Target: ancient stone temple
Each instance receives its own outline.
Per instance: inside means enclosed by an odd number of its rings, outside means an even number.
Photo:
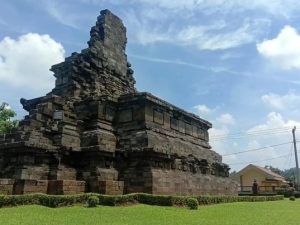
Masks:
[[[196,194],[236,194],[238,185],[228,177],[229,166],[222,162],[221,156],[212,150],[209,144],[208,130],[212,124],[148,93],[137,92],[134,85],[133,71],[125,53],[126,41],[126,29],[120,19],[105,9],[98,18],[95,26],[91,28],[88,47],[79,53],[74,53],[63,62],[52,66],[56,81],[54,89],[44,96],[29,100],[21,99],[21,103],[28,114],[21,122],[16,133],[0,136],[0,193],[15,194],[22,194],[36,192],[52,194],[71,194],[85,192],[95,192],[109,194],[123,194],[135,192],[144,192],[156,194],[175,194],[179,195]]]

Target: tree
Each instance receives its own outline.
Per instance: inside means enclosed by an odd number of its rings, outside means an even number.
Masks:
[[[273,167],[269,165],[266,165],[265,168],[270,170],[284,177],[287,181],[291,181],[294,182],[295,180],[295,172],[296,168],[292,168],[283,170],[281,170],[278,168]]]
[[[266,165],[265,168],[272,171],[273,172],[277,174],[282,176],[283,175],[283,171],[278,168],[270,166],[271,165]]]
[[[17,120],[12,120],[12,118],[16,116],[16,112],[11,109],[7,103],[3,102],[0,106],[0,134],[5,134],[10,133],[14,130],[15,130],[18,125],[19,121]]]
[[[295,174],[296,168],[294,167],[295,168],[285,169],[283,172],[283,176],[284,176],[286,180],[290,181],[295,182]]]
[[[229,177],[230,175],[230,177],[235,175],[237,173],[234,169],[234,171],[230,172]]]

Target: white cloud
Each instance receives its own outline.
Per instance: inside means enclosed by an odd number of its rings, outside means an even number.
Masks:
[[[75,13],[74,10],[70,10],[70,6],[63,4],[61,4],[65,2],[50,0],[45,0],[41,1],[43,2],[42,8],[52,17],[58,22],[66,26],[76,29],[80,29],[79,25],[82,20],[86,19],[86,14],[83,12],[81,12],[79,17],[79,12]]]
[[[280,95],[272,93],[268,93],[270,94],[263,95],[261,98],[264,104],[274,109],[280,110],[299,109],[300,105],[300,96],[293,93],[289,93],[285,95]]]
[[[225,126],[221,126],[221,127],[215,124],[214,123],[213,129],[212,127],[209,131],[209,136],[211,137],[210,144],[212,146],[213,150],[220,154],[225,154],[227,149],[226,150],[226,146],[224,143],[224,142],[218,140],[213,137],[218,137],[227,138],[228,134],[229,136],[230,130]]]
[[[268,0],[183,0],[185,1],[179,0],[127,0],[126,4],[136,5],[137,4],[143,4],[149,8],[156,8],[158,7],[167,10],[171,10],[183,14],[189,14],[196,11],[208,14],[216,13],[221,14],[227,14],[232,12],[237,13],[237,12],[242,13],[246,11],[261,11],[268,14],[275,16],[281,16],[289,18],[295,13],[299,11],[300,5],[299,0],[272,0],[271,2]],[[114,5],[117,4],[121,5],[125,5],[125,2],[112,0],[80,0],[81,2],[89,4],[94,4],[101,5],[105,3]]]
[[[246,72],[243,72],[235,71],[225,67],[215,66],[205,66],[189,62],[183,61],[179,59],[168,59],[153,57],[142,56],[140,55],[129,54],[128,56],[134,58],[146,61],[158,63],[169,64],[177,65],[181,66],[185,66],[195,68],[201,70],[209,71],[215,73],[220,73],[225,74],[227,73],[232,75],[243,76],[248,76],[250,75]]]
[[[244,21],[243,25],[236,29],[231,29],[228,31],[221,30],[229,25],[222,24],[219,26],[211,27],[211,28],[199,26],[191,26],[187,28],[180,31],[177,37],[179,43],[186,45],[195,45],[198,49],[203,50],[221,50],[233,48],[249,43],[254,42],[261,31],[261,27],[265,27],[269,26],[269,20],[257,20],[259,19],[251,21]]]
[[[221,115],[215,120],[219,123],[225,125],[233,125],[235,122],[235,120],[231,114],[227,113]]]
[[[263,166],[266,165],[271,165],[280,168],[289,168],[293,166],[289,160],[292,152],[292,135],[291,131],[294,126],[300,127],[300,121],[285,119],[280,113],[272,112],[267,115],[265,122],[256,125],[243,132],[242,131],[238,132],[232,130],[233,128],[217,119],[213,124],[214,128],[210,129],[210,143],[215,151],[224,156],[223,161],[228,164],[234,170],[238,170],[244,167],[248,164],[251,163]],[[249,150],[257,149],[264,147],[264,149],[254,151],[250,151],[245,153],[228,155],[229,154]],[[286,144],[272,147],[272,145],[282,144],[280,143],[288,143]],[[296,135],[299,135],[299,131],[297,131]]]
[[[117,1],[109,0],[105,1],[101,0],[80,0],[81,3],[88,4],[95,4],[101,6],[104,4],[115,7],[118,6],[122,9],[117,13],[124,21],[128,28],[130,42],[139,43],[145,45],[161,43],[168,43],[179,46],[190,46],[195,47],[200,50],[221,50],[235,48],[247,44],[256,42],[269,27],[271,20],[264,15],[263,17],[254,17],[250,15],[245,16],[242,12],[246,10],[255,10],[259,9],[276,13],[285,11],[282,8],[282,1],[276,1],[271,4],[269,2],[261,0],[257,1],[243,0],[245,1],[231,0],[187,0],[183,1],[175,0],[139,0]],[[80,23],[86,15],[80,12],[76,13],[71,4],[63,3],[56,0],[43,0],[43,6],[46,5],[44,10],[51,16],[59,22],[73,28],[78,28]],[[231,12],[239,15],[234,22],[230,20],[223,14]],[[214,15],[210,18],[205,14],[212,14]],[[286,0],[290,2],[295,0]],[[73,10],[69,10],[70,6]]]
[[[28,90],[30,92],[34,92],[38,94],[45,94],[45,92],[54,87],[54,78],[49,69],[52,65],[64,60],[64,49],[62,45],[54,40],[48,35],[41,35],[33,33],[29,33],[21,36],[16,40],[6,36],[0,43],[0,80],[2,85],[9,85],[12,89],[21,87]]]
[[[25,0],[30,3],[35,6],[33,7],[38,7],[39,10],[44,12],[47,15],[51,17],[57,22],[63,25],[74,29],[80,30],[84,30],[86,29],[82,29],[84,23],[85,27],[87,23],[88,22],[93,22],[95,21],[93,16],[88,9],[84,10],[82,10],[82,6],[78,5],[78,1],[71,1],[49,0],[41,0],[37,1],[33,0]]]
[[[265,40],[262,42],[257,44],[257,51],[267,59],[274,63],[274,65],[278,67],[286,70],[295,69],[300,69],[300,36],[296,30],[296,29],[290,26],[285,26],[280,32],[276,38],[269,40]]]
[[[194,46],[200,50],[223,50],[233,48],[256,41],[257,37],[261,35],[262,31],[268,28],[270,24],[270,21],[266,19],[258,19],[250,20],[246,19],[240,27],[232,27],[231,24],[227,24],[222,20],[206,25],[191,25],[182,27],[178,27],[171,24],[167,29],[160,25],[156,27],[154,26],[149,26],[148,22],[146,21],[135,22],[140,29],[135,30],[138,43],[139,42],[145,45],[155,43],[169,43],[180,46]]]
[[[230,151],[234,150],[238,147],[238,143],[234,142],[231,143],[227,142],[226,144],[226,139],[227,139],[231,132],[232,127],[235,123],[235,119],[234,118],[231,114],[227,113],[222,113],[224,114],[219,114],[217,118],[215,120],[211,120],[213,125],[213,126],[210,130],[209,128],[210,141],[209,141],[211,146],[213,150],[222,155],[228,153],[228,151]],[[217,111],[218,107],[214,108],[214,112]],[[230,157],[230,159],[236,158],[235,157],[235,156]],[[212,116],[209,117],[212,118]]]
[[[231,52],[227,52],[223,54],[220,56],[221,61],[222,60],[235,59],[243,57],[244,56],[240,53]]]
[[[201,117],[208,118],[212,122],[213,126],[209,131],[210,139],[210,143],[214,150],[218,152],[219,154],[223,154],[226,152],[226,148],[224,142],[220,141],[221,138],[223,140],[227,138],[230,133],[230,130],[235,123],[235,119],[234,119],[233,115],[232,115],[228,113],[218,114],[217,118],[213,119],[219,110],[219,107],[211,108],[205,105],[201,104],[199,105],[194,106],[196,113],[197,114]],[[236,143],[231,143],[236,147],[239,145]]]
[[[267,115],[267,119],[265,123],[257,125],[249,129],[248,130],[249,133],[258,132],[260,132],[266,130],[273,130],[268,133],[267,138],[270,138],[270,143],[274,143],[273,142],[275,135],[276,137],[280,136],[283,137],[282,133],[278,135],[279,131],[276,130],[280,129],[287,130],[295,126],[299,126],[300,128],[300,122],[295,121],[291,120],[284,120],[283,116],[279,113],[275,112],[272,112]]]
[[[197,114],[201,117],[202,116],[206,116],[211,114],[216,110],[208,107],[209,106],[204,105],[200,105],[202,104],[194,106],[194,110],[195,109]]]
[[[250,149],[257,148],[284,143],[292,142],[292,128],[295,126],[300,127],[300,121],[297,121],[286,119],[279,113],[275,112],[272,112],[268,114],[265,122],[254,126],[247,131],[248,135],[248,145]],[[267,165],[271,165],[275,167],[282,168],[289,168],[295,166],[289,162],[288,163],[289,154],[291,154],[292,148],[292,143],[271,147],[266,148],[262,150],[250,152],[245,154],[240,155],[244,162],[255,161],[260,161],[266,159],[271,159],[273,160],[265,161],[254,163],[262,166]],[[276,158],[281,157],[277,159],[272,159],[272,158]],[[255,143],[255,145],[251,144]]]
[[[210,144],[213,150],[222,155],[223,155],[223,162],[227,163],[234,170],[238,170],[244,167],[248,164],[251,163],[262,166],[269,165],[280,168],[288,168],[293,166],[289,160],[292,148],[292,144],[291,142],[292,138],[291,131],[294,126],[300,127],[300,121],[297,121],[286,119],[279,113],[275,112],[271,112],[266,117],[265,121],[254,126],[244,131],[236,131],[232,130],[237,126],[231,126],[236,124],[234,117],[230,114],[226,113],[220,114],[213,123],[213,128],[209,130],[210,138]],[[243,151],[256,149],[264,147],[260,150],[246,152],[241,154],[230,154]],[[272,147],[272,145],[280,144],[282,143],[288,143],[286,144]]]

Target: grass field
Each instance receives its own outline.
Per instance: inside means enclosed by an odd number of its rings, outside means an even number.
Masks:
[[[168,207],[164,207],[144,205],[138,205],[123,207],[112,207],[100,206],[96,208],[87,208],[82,206],[78,206],[62,208],[49,208],[41,206],[24,206],[12,208],[4,208],[0,209],[0,225],[104,225],[151,225],[155,224],[162,225],[185,225],[189,224],[194,225],[300,225],[300,200],[293,201],[285,200],[284,201],[268,202],[260,202],[250,203],[246,202],[234,203],[206,206],[200,206],[198,210],[189,210],[185,208]]]

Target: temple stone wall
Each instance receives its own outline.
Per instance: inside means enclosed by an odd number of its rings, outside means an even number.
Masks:
[[[187,157],[192,155],[200,159],[204,158],[210,161],[214,161],[221,162],[221,156],[212,150],[208,142],[208,129],[211,125],[207,122],[201,120],[197,117],[193,118],[191,114],[181,111],[169,104],[147,93],[131,95],[129,99],[125,96],[121,98],[121,106],[118,110],[118,126],[117,131],[119,134],[119,146],[122,146],[125,150],[134,151],[145,151],[149,150],[160,153],[170,155],[178,155]]]
[[[150,130],[151,131],[147,131],[148,147],[149,149],[153,149],[153,151],[169,155],[178,155],[182,156],[187,157],[190,155],[192,155],[200,159],[206,159],[212,162],[221,162],[221,158],[220,155],[215,152],[201,146],[195,144],[183,139],[174,137],[170,135],[164,134],[157,134],[157,132]]]
[[[75,194],[84,193],[86,189],[86,185],[85,181],[69,180],[51,180],[49,181],[48,190],[48,194],[59,195],[71,195]]]
[[[0,179],[0,194],[5,194],[9,195],[13,194],[15,179]]]
[[[159,168],[151,167],[147,166],[143,167],[136,166],[128,169],[124,173],[125,182],[124,193],[144,192],[154,194],[188,195],[204,195],[211,194],[218,195],[225,194],[232,195],[236,194],[238,187],[238,183],[226,177],[221,177],[215,176],[211,174],[203,174],[200,172],[194,173],[186,169],[178,170],[170,168]],[[157,167],[163,167],[163,162],[156,162],[162,165]]]
[[[166,170],[158,169],[152,169],[151,172],[153,181],[152,188],[153,186],[152,193],[155,194],[161,194],[184,195],[205,195],[209,194],[218,195],[222,194],[235,195],[238,187],[238,183],[233,181],[229,178],[221,177],[210,175],[197,174],[189,172],[183,171]]]
[[[131,66],[126,57],[126,29],[122,21],[108,10],[103,10],[91,30],[87,48],[78,53],[73,53],[62,62],[52,66],[51,70],[56,80],[54,89],[44,96],[27,100],[21,98],[21,104],[28,113],[14,134],[0,135],[0,193],[19,194],[38,192],[53,194],[72,194],[86,192],[97,192],[105,194],[119,194],[137,192],[164,194],[218,194],[237,193],[236,183],[229,179],[229,166],[223,163],[220,155],[213,150],[209,144],[208,130],[212,127],[211,123],[150,94],[139,92],[134,88],[135,82]]]
[[[124,183],[123,181],[107,180],[100,180],[98,181],[94,181],[91,183],[92,185],[90,190],[91,192],[104,194],[111,195],[120,195],[124,194]]]
[[[153,184],[152,182],[151,167],[149,166],[143,167],[145,166],[139,165],[137,164],[139,163],[131,163],[131,165],[126,170],[122,172],[124,180],[124,194],[131,193],[138,193],[142,192],[147,193],[152,193]]]
[[[18,179],[16,180],[15,181],[13,191],[14,194],[24,194],[41,193],[47,193],[48,189],[48,180],[44,180],[28,179]]]

